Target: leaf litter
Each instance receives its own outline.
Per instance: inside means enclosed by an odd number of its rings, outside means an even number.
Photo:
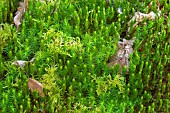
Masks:
[[[130,64],[129,65],[129,61],[128,59],[130,55],[131,54],[132,54],[134,50],[133,51],[133,47],[132,47],[135,40],[135,38],[134,38],[130,40],[123,39],[123,41],[118,41],[118,52],[117,50],[116,54],[112,55],[108,60],[107,66],[109,67],[114,66],[118,64],[120,64],[120,72],[121,72],[124,65],[125,67],[126,65],[127,69],[128,72],[128,68]],[[135,25],[134,23],[133,28],[136,28],[140,22],[141,22],[146,18],[148,20],[155,20],[157,15],[159,17],[161,14],[161,10],[159,9],[160,5],[159,1],[157,0],[156,1],[158,14],[157,14],[152,11],[151,12],[147,14],[139,12],[139,11],[134,13],[136,14],[132,17],[132,18],[128,23],[128,33],[130,30],[130,24],[134,21],[135,21]],[[152,1],[148,6],[149,10],[152,5]],[[120,37],[119,38],[120,40]]]
[[[158,18],[161,14],[161,12],[159,8],[160,5],[158,0],[157,1],[157,8],[158,14],[157,14],[152,11],[151,12],[147,14],[139,12],[140,11],[135,12],[135,14],[129,22],[127,23],[129,27],[128,28],[128,33],[130,30],[130,24],[134,21],[135,21],[135,25],[134,23],[133,28],[136,28],[140,22],[141,22],[146,18],[148,20],[155,20],[158,15]],[[152,5],[152,1],[148,6],[149,9]]]
[[[31,78],[28,78],[28,88],[33,92],[34,91],[38,91],[38,92],[41,97],[44,96],[43,87],[43,85],[39,82],[38,81]],[[25,63],[32,63],[35,59],[35,57],[33,57],[30,61],[18,60],[13,62],[12,65],[15,65],[21,68],[25,68],[23,67],[27,64]]]

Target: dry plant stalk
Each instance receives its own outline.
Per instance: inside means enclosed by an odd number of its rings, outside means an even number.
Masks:
[[[18,11],[14,14],[16,14],[14,18],[14,22],[17,28],[18,31],[20,24],[21,26],[21,20],[23,17],[24,12],[25,13],[28,8],[28,0],[24,0],[24,2],[19,2],[19,4]]]
[[[33,79],[29,78],[28,79],[28,88],[33,92],[34,91],[38,91],[38,92],[41,97],[44,96],[43,89],[43,85],[39,82]]]
[[[123,41],[119,41],[118,44],[118,50],[116,54],[111,56],[108,61],[107,66],[111,67],[112,66],[116,66],[114,65],[120,64],[120,71],[122,71],[123,66],[126,66],[128,69],[129,65],[129,59],[128,61],[129,55],[133,53],[133,49],[132,47],[135,40],[136,39],[129,40],[123,39]]]

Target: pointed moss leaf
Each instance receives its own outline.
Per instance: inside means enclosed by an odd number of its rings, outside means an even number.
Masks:
[[[97,84],[97,88],[96,91],[97,95],[102,95],[100,94],[105,93],[109,90],[113,88],[118,87],[119,89],[119,93],[122,93],[124,90],[124,84],[123,86],[124,82],[124,78],[119,75],[116,75],[113,79],[111,75],[110,75],[103,77],[98,77],[93,79],[95,80]]]
[[[40,96],[44,96],[43,87],[43,85],[39,82],[36,80],[29,78],[28,81],[28,88],[33,92],[34,91],[38,91],[38,92]]]

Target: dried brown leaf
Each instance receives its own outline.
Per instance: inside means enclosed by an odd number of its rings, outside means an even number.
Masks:
[[[43,85],[39,82],[36,80],[29,78],[28,81],[28,88],[33,92],[34,91],[38,91],[38,92],[41,97],[44,96],[43,87]]]
[[[132,48],[134,41],[134,39],[130,40],[123,39],[123,41],[119,41],[118,44],[118,50],[115,55],[112,55],[109,59],[107,65],[107,66],[111,67],[109,66],[114,66],[118,64],[120,64],[120,71],[122,70],[123,66],[126,66],[128,69],[129,65],[129,60],[128,62],[129,55],[133,53],[133,48]]]
[[[14,14],[16,14],[14,18],[14,22],[18,30],[20,25],[21,25],[21,21],[26,10],[27,10],[28,6],[28,0],[24,0],[24,2],[19,2],[19,4],[18,11]]]
[[[17,12],[16,16],[14,18],[14,22],[17,28],[18,29],[21,24],[21,20],[22,16],[21,12]]]

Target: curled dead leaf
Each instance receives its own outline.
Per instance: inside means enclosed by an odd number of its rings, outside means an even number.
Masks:
[[[23,68],[25,66],[26,62],[29,62],[27,61],[17,60],[19,61],[15,61],[11,64],[14,65],[15,65],[21,68]]]
[[[13,62],[12,65],[15,65],[21,68],[23,68],[26,64],[27,63],[32,63],[35,59],[35,57],[34,57],[29,61],[18,60]]]
[[[43,85],[39,82],[36,80],[29,78],[28,81],[28,88],[33,92],[34,91],[38,91],[38,92],[41,97],[44,96],[43,87]]]

